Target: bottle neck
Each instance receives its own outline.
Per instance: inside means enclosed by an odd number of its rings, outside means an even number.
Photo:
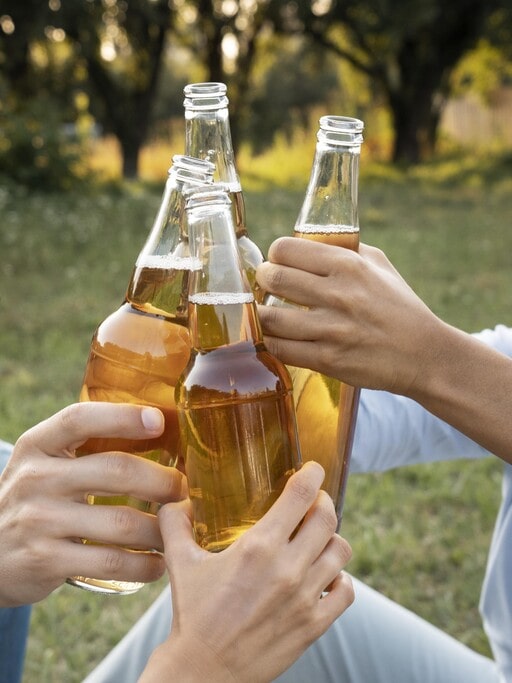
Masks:
[[[228,189],[232,203],[232,215],[235,232],[238,238],[247,236],[245,205],[239,176],[237,171],[231,133],[229,114],[229,101],[226,95],[227,87],[222,83],[209,82],[188,84],[184,89],[185,127],[185,154],[201,159],[206,159],[215,164],[214,181],[224,184]]]
[[[232,142],[228,106],[220,108],[199,110],[185,108],[185,153],[199,159],[205,159],[215,164],[214,181],[221,182],[229,187],[229,192],[241,192],[240,180],[237,172]]]
[[[198,266],[191,273],[189,285],[189,325],[192,347],[198,351],[206,351],[230,344],[242,342],[261,343],[262,336],[253,295],[240,259],[233,227],[229,200],[222,203],[187,205],[187,212],[191,255]]]
[[[138,257],[127,288],[126,301],[138,309],[146,312],[173,318],[187,318],[186,292],[191,262],[189,250],[184,197],[183,191],[186,186],[211,182],[213,170],[212,164],[182,156],[176,156],[174,165],[170,170],[158,212],[146,242]]]
[[[357,232],[359,228],[358,203],[359,147],[348,147],[341,145],[333,145],[320,140],[317,144],[311,173],[304,201],[295,226],[296,232],[319,232],[316,228],[321,227],[330,232]]]

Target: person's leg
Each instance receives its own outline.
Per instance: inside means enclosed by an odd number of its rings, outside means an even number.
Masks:
[[[493,661],[476,653],[422,619],[355,579],[356,598],[354,603],[319,640],[314,643],[290,669],[276,679],[276,683],[377,683],[453,683],[458,680],[467,683],[498,683],[499,677]],[[125,637],[98,667],[85,679],[84,683],[136,683],[153,649],[164,640],[169,632],[171,620],[171,603],[170,592],[167,588]]]
[[[127,634],[107,656],[86,678],[82,683],[136,683],[146,665],[148,659],[153,650],[166,639],[170,630],[172,611],[170,589],[168,585],[160,595]]]
[[[12,608],[0,608],[0,683],[18,683],[22,681],[22,676],[31,611],[31,605]]]
[[[0,683],[21,683],[31,612],[31,605],[12,608],[0,608]],[[0,474],[3,470],[12,450],[12,446],[0,440]]]
[[[499,677],[495,663],[491,660],[478,654],[419,617],[365,585],[354,579],[355,601],[324,635],[309,648],[295,664],[277,679],[276,683],[391,683],[498,683]]]

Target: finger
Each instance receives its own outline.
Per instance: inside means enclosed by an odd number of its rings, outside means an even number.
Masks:
[[[283,363],[294,366],[308,368],[314,370],[320,371],[320,360],[318,345],[315,341],[301,341],[285,339],[265,335],[264,340],[265,345],[268,351],[280,359]]]
[[[317,462],[309,461],[290,477],[282,493],[266,514],[256,524],[260,532],[267,533],[270,538],[276,539],[275,543],[281,543],[285,540],[289,539],[315,500],[324,478],[324,470]]]
[[[310,562],[314,561],[320,556],[335,534],[337,526],[337,517],[335,511],[334,505],[331,498],[326,492],[321,490],[318,494],[315,500],[305,515],[297,532],[290,543],[297,557],[302,558],[309,558]],[[341,568],[342,567],[338,567],[338,572]]]
[[[351,577],[346,572],[341,572],[336,577],[332,583],[329,592],[323,594],[321,599],[316,602],[316,615],[317,619],[314,625],[313,630],[314,640],[318,637],[342,614],[347,610],[354,601],[354,590]]]
[[[271,244],[268,253],[268,261],[283,266],[321,276],[328,276],[337,265],[340,258],[345,258],[351,261],[360,259],[358,253],[346,248],[322,243],[311,240],[292,237],[280,237]]]
[[[65,549],[60,550],[62,557],[66,557],[66,565],[60,569],[64,572],[64,577],[79,576],[97,579],[149,583],[158,579],[165,573],[165,563],[162,555],[155,552],[142,552],[132,551],[113,546],[77,543],[69,541]]]
[[[264,335],[280,337],[286,339],[303,341],[304,340],[312,341],[318,338],[320,326],[317,321],[318,317],[313,311],[293,308],[283,308],[271,306],[258,305],[258,314]]]
[[[319,595],[326,592],[330,592],[335,584],[336,579],[351,559],[352,551],[348,542],[337,534],[333,534],[318,557],[311,566],[308,573],[308,578],[316,588]]]
[[[87,507],[75,505],[70,505],[64,510],[60,507],[58,519],[53,520],[57,533],[62,537],[75,539],[79,538],[101,543],[123,546],[129,548],[144,550],[151,550],[155,549],[163,552],[163,546],[159,526],[155,515],[121,505],[87,505]],[[51,534],[52,519],[46,526],[46,531]]]
[[[263,290],[277,296],[281,297],[301,306],[306,307],[314,305],[317,299],[317,293],[325,287],[325,276],[309,273],[305,267],[304,263],[295,268],[269,262],[265,262],[258,266],[257,275],[257,281]]]
[[[95,454],[58,464],[59,470],[59,483],[62,491],[72,491],[76,500],[83,501],[86,495],[129,495],[142,500],[147,500],[164,504],[182,499],[185,488],[185,476],[175,468],[164,466],[142,457],[127,453],[109,452]]]
[[[135,439],[160,436],[164,427],[164,417],[158,409],[127,404],[117,404],[102,402],[84,402],[70,405],[26,432],[18,442],[19,447],[29,447],[50,455],[68,456],[72,450],[89,438],[96,437],[122,437]]]
[[[161,534],[163,539],[166,563],[171,575],[176,571],[187,566],[190,561],[206,553],[195,541],[193,529],[191,505],[189,500],[185,500],[178,503],[173,503],[163,506],[158,513],[158,518]]]

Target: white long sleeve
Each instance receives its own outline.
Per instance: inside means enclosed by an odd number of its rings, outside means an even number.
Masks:
[[[351,472],[381,471],[409,464],[466,458],[478,458],[488,455],[487,451],[452,427],[428,412],[421,405],[410,399],[381,391],[362,390],[352,453]],[[508,356],[512,356],[512,328],[500,325],[492,330],[486,330],[474,335],[483,342]]]

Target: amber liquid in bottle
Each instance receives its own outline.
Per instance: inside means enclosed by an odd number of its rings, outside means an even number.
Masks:
[[[182,292],[186,285],[187,271],[141,268],[136,279],[132,279],[128,300],[101,324],[93,337],[79,400],[120,402],[156,406],[164,413],[165,427],[163,434],[158,438],[143,440],[96,438],[87,440],[77,451],[77,457],[115,450],[132,453],[165,465],[176,465],[179,448],[179,433],[174,395],[176,383],[190,356],[190,342],[186,318],[178,314],[173,318],[164,315],[154,304],[161,297]],[[76,576],[68,579],[68,583],[96,592],[126,595],[138,591],[144,584],[140,583]],[[158,505],[128,495],[104,496],[90,494],[87,501],[92,505],[127,505],[156,515]],[[143,287],[152,287],[155,300],[138,308],[135,304],[138,294]],[[82,539],[83,543],[94,543],[94,539]],[[133,552],[152,552],[138,550]]]
[[[83,456],[115,450],[131,453],[167,466],[177,464],[179,449],[179,433],[174,395],[177,381],[188,361],[190,354],[190,338],[188,328],[188,283],[192,260],[189,253],[184,214],[184,189],[187,184],[203,186],[212,180],[214,166],[208,162],[181,155],[174,155],[158,212],[145,244],[136,261],[123,304],[99,325],[93,337],[80,394],[80,401],[107,401],[117,403],[130,403],[157,407],[163,412],[165,420],[164,433],[158,438],[142,440],[99,438],[90,439],[77,450],[77,456]],[[90,590],[105,593],[129,594],[139,589],[142,583],[74,576],[68,579],[69,583]],[[87,501],[93,505],[126,505],[154,515],[159,504],[146,500],[140,500],[130,495],[105,495],[91,490]],[[87,544],[96,542],[93,537],[82,541]],[[138,552],[154,551],[126,548]]]
[[[177,462],[179,434],[174,397],[176,382],[188,361],[190,353],[190,344],[186,315],[186,300],[182,306],[182,316],[178,305],[177,315],[172,318],[164,314],[156,305],[160,299],[170,302],[174,296],[181,296],[186,284],[187,270],[142,268],[130,295],[131,301],[127,301],[101,324],[93,339],[79,400],[123,402],[159,407],[165,418],[165,430],[159,438],[146,440],[112,439],[90,439],[77,450],[78,455],[118,450],[139,455],[164,465],[176,466]],[[90,495],[90,503],[128,505],[156,514],[156,504],[126,496],[105,497]],[[152,303],[136,307],[140,292],[148,287],[152,289]],[[140,299],[147,300],[147,292]]]
[[[178,414],[185,453],[185,465],[192,504],[196,539],[203,548],[215,552],[223,550],[259,519],[269,508],[282,491],[287,480],[300,465],[290,377],[284,365],[267,352],[262,343],[247,339],[192,353],[189,369],[177,389]],[[208,294],[197,295],[191,314],[191,325],[203,328],[208,325],[210,339],[221,338],[226,330],[253,326],[253,303],[240,304],[241,299],[252,301],[252,295],[236,295],[210,303]]]
[[[357,409],[359,397],[359,389],[306,368],[287,366],[293,381],[295,407],[303,461],[315,460],[321,464],[325,471],[325,477],[322,487],[334,499],[339,521],[342,512],[355,423],[353,417]],[[303,225],[299,231],[295,230],[293,236],[358,251],[359,245],[359,229],[348,226],[321,226]]]
[[[261,251],[254,241],[250,239],[245,222],[245,204],[243,195],[241,190],[229,194],[232,204],[232,210],[233,220],[237,244],[240,254],[242,263],[250,285],[255,297],[257,303],[263,303],[264,292],[256,281],[256,268],[263,262],[264,258]]]

